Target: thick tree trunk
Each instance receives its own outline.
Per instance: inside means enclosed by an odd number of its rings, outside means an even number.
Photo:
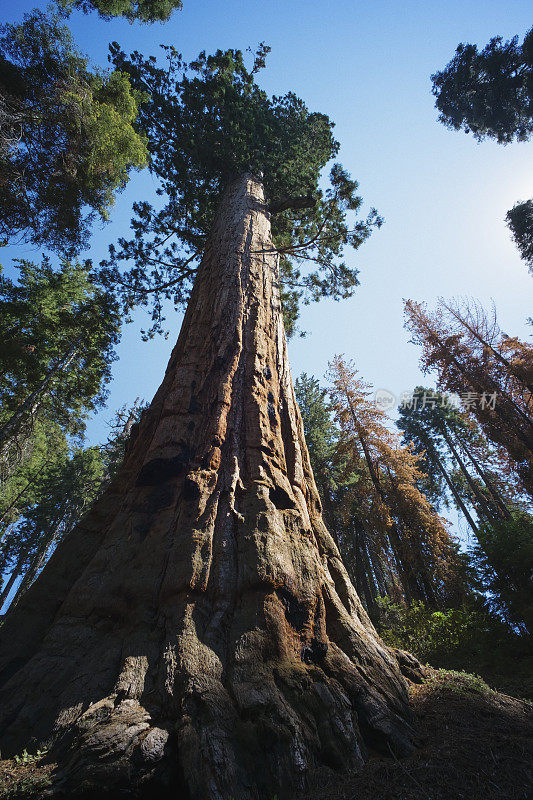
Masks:
[[[63,790],[69,797],[79,791],[127,790],[155,784],[161,797],[166,784],[180,800],[237,800],[286,795],[294,786],[302,786],[314,768],[360,768],[370,747],[389,753],[409,750],[411,733],[406,689],[395,659],[379,640],[347,576],[334,543],[324,526],[289,370],[269,221],[260,183],[245,175],[226,190],[166,375],[131,444],[122,471],[75,531],[59,546],[43,572],[0,629],[0,664],[2,755],[49,742],[64,776]]]

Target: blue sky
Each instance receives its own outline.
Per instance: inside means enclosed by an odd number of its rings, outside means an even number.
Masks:
[[[299,326],[310,334],[289,344],[293,375],[306,371],[321,378],[333,354],[342,353],[353,359],[365,379],[398,395],[423,380],[418,369],[419,348],[409,344],[402,317],[402,297],[423,300],[433,306],[439,296],[473,295],[487,305],[494,299],[503,329],[513,335],[530,336],[525,320],[531,313],[532,280],[517,254],[504,223],[505,212],[517,201],[533,196],[533,145],[521,143],[503,147],[489,141],[478,145],[472,137],[448,131],[436,121],[429,75],[446,64],[461,40],[485,44],[492,35],[522,36],[533,23],[530,1],[413,2],[333,0],[329,5],[315,0],[224,0],[184,0],[184,11],[175,13],[167,24],[145,25],[101,21],[96,15],[73,14],[69,23],[78,47],[103,67],[106,63],[108,41],[117,40],[124,49],[156,54],[159,43],[172,43],[189,60],[203,50],[232,47],[246,49],[264,41],[273,48],[260,81],[266,90],[280,95],[291,89],[303,98],[311,109],[327,113],[336,123],[335,133],[342,146],[339,159],[359,182],[366,209],[375,205],[387,221],[352,258],[359,268],[361,285],[352,299],[338,303],[327,301],[304,308]],[[88,441],[104,441],[112,411],[139,396],[150,401],[162,378],[170,350],[179,330],[181,314],[170,319],[171,337],[142,343],[138,329],[147,323],[141,312],[133,325],[127,326],[119,350],[108,407],[88,424]],[[117,202],[110,225],[95,230],[88,255],[97,260],[105,256],[108,244],[127,232],[132,201],[152,197],[154,184],[149,174],[136,175]],[[17,21],[26,10],[47,5],[26,0],[2,0],[3,21]],[[0,252],[5,267],[13,256],[38,257],[40,253],[26,247]]]

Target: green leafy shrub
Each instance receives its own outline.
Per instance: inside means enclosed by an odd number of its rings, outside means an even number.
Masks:
[[[440,651],[447,652],[461,646],[467,641],[472,645],[483,640],[497,629],[508,629],[485,612],[465,605],[460,607],[437,610],[421,602],[415,602],[406,606],[394,603],[388,598],[379,598],[378,603],[380,610],[380,632],[383,639],[392,646],[412,651],[420,658],[426,658]]]
[[[412,652],[421,660],[433,666],[479,674],[497,688],[508,693],[524,697],[533,697],[532,673],[533,653],[531,637],[517,634],[500,618],[490,613],[482,603],[473,601],[459,607],[436,610],[420,602],[404,605],[393,603],[390,598],[378,598],[380,614],[377,626],[381,636],[388,645]]]

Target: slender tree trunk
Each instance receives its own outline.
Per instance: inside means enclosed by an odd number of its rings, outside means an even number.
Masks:
[[[338,533],[338,520],[335,511],[335,506],[332,498],[330,489],[326,486],[323,492],[323,513],[324,521],[327,523],[328,529],[337,547],[340,548],[340,545]]]
[[[5,510],[2,514],[0,518],[0,525],[3,525],[9,515],[9,511],[10,512],[15,508],[17,503],[26,492],[31,485],[32,487],[34,480],[27,482],[23,489],[18,493],[14,499]],[[0,538],[0,542],[3,540],[3,534]]]
[[[374,606],[376,597],[380,594],[370,559],[368,548],[366,541],[366,532],[364,532],[362,551],[362,567],[365,577],[366,583],[371,601],[369,602]]]
[[[489,374],[485,375],[488,386],[482,386],[477,379],[459,360],[452,356],[452,361],[465,380],[466,384],[471,386],[481,394],[489,388],[499,397],[501,396],[508,405],[507,409],[503,409],[499,401],[495,402],[494,412],[500,419],[503,425],[526,448],[530,457],[533,452],[533,439],[532,434],[533,422],[524,411],[516,403],[513,399]],[[524,422],[526,427],[523,429]],[[513,411],[515,416],[513,419]]]
[[[418,583],[410,554],[407,550],[402,532],[397,524],[393,522],[388,528],[388,535],[389,541],[396,564],[399,579],[407,602],[426,599],[423,594]]]
[[[0,594],[0,608],[3,606],[10,593],[15,582],[20,575],[23,562],[25,557],[28,554],[26,553],[18,559],[7,581]]]
[[[446,426],[442,426],[442,434],[453,456],[468,484],[477,502],[482,513],[486,520],[494,519],[495,514],[491,510],[482,494],[472,478],[458,452],[447,430]]]
[[[366,537],[367,552],[370,566],[373,572],[378,593],[379,596],[388,594],[388,590],[387,579],[385,575],[385,570],[381,556],[377,553],[374,541],[371,533],[367,532]]]
[[[403,523],[403,527],[401,541],[403,551],[406,552],[406,560],[409,565],[411,575],[415,572],[411,565],[416,566],[416,573],[419,577],[422,584],[424,595],[420,598],[435,606],[438,605],[437,598],[430,575],[429,575],[421,540],[418,540],[413,547],[408,542],[405,546],[403,539],[410,534],[416,538],[419,539],[417,530],[410,527],[408,523]],[[387,463],[386,468],[390,484],[394,489],[397,495],[401,494],[397,482]],[[415,578],[415,584],[419,593],[418,582]]]
[[[129,437],[134,424],[135,424],[137,415],[137,410],[141,402],[140,398],[136,398],[127,420],[126,421],[123,427],[122,433],[125,437]]]
[[[361,566],[368,611],[374,619],[377,617],[377,608],[376,599],[380,594],[376,578],[373,571],[368,548],[367,533],[363,527],[361,534],[362,541],[361,554]]]
[[[45,563],[47,554],[57,538],[59,531],[60,522],[53,529],[50,534],[43,539],[28,568],[25,573],[23,578],[16,592],[10,605],[10,608],[14,608],[21,598],[31,585],[39,571]]]
[[[374,571],[370,556],[369,539],[369,533],[356,510],[353,510],[351,516],[352,525],[355,532],[356,560],[356,568],[360,569],[360,576],[359,580],[362,586],[365,596],[367,609],[371,610],[375,610],[376,606],[376,598],[380,593],[377,583],[377,578]]]
[[[477,377],[473,376],[468,364],[466,365],[455,356],[450,354],[450,362],[454,364],[456,368],[465,379],[468,384],[481,393],[489,388],[503,397],[522,420],[528,425],[528,429],[533,427],[533,422],[524,411],[503,388],[492,377],[488,372],[484,376],[489,386],[483,387],[480,385]],[[531,438],[526,438],[517,425],[516,435],[518,435],[529,450],[532,450],[532,442]],[[502,417],[503,413],[497,402],[494,409],[498,415]],[[445,344],[440,337],[436,336],[440,345],[447,349]],[[435,335],[433,331],[431,335]],[[474,358],[473,361],[478,360]]]
[[[463,500],[457,491],[446,470],[437,456],[435,462],[445,481],[456,503],[462,512],[476,537],[479,535],[479,530]]]
[[[409,750],[411,735],[406,688],[393,655],[380,641],[349,580],[336,547],[324,526],[291,379],[282,321],[276,265],[261,185],[248,175],[233,182],[225,192],[165,378],[130,445],[120,473],[77,528],[57,548],[44,570],[0,629],[0,681],[2,753],[19,752],[30,742],[51,744],[50,758],[57,759],[67,797],[80,789],[129,793],[150,786],[184,800],[241,800],[285,794],[304,785],[315,768],[353,769],[362,766],[368,745],[385,753]]]
[[[0,543],[1,545],[10,528],[12,524],[13,523],[9,523],[6,527],[3,528],[0,534]]]
[[[9,538],[16,523],[8,523],[2,530],[0,537],[0,575],[3,575],[5,572],[7,557],[6,546],[9,542]]]
[[[366,609],[370,611],[373,604],[373,597],[369,585],[366,569],[364,562],[364,535],[360,529],[356,526],[355,533],[355,552],[356,562],[355,567],[356,585],[356,589],[360,595],[364,597]]]
[[[465,442],[459,440],[459,443],[464,452],[469,459],[477,473],[483,481],[491,495],[501,516],[506,519],[511,519],[511,514],[503,498],[483,468],[482,468],[477,459],[469,449]]]
[[[442,349],[449,352],[449,360],[455,367],[465,382],[465,388],[470,387],[481,394],[489,390],[504,398],[509,407],[502,409],[500,401],[496,402],[494,409],[495,414],[500,418],[502,424],[520,443],[528,452],[523,455],[530,460],[533,449],[533,441],[532,434],[533,422],[530,418],[489,374],[484,375],[487,385],[481,385],[478,378],[456,356],[451,354],[443,339],[429,326],[425,323],[424,328],[428,342],[433,338],[437,340]],[[442,385],[449,388],[445,378],[446,369],[443,369],[440,381]],[[523,459],[513,452],[519,464]],[[513,417],[513,412],[521,418],[521,422]],[[524,421],[526,425],[525,431],[521,428]]]
[[[34,414],[39,407],[42,401],[42,396],[52,380],[57,374],[67,368],[77,354],[79,343],[74,343],[64,357],[57,362],[49,371],[38,387],[35,389],[17,409],[0,430],[0,448],[16,431],[20,423],[26,416]]]
[[[402,585],[407,601],[414,599],[422,599],[419,588],[405,552],[401,535],[395,522],[389,526],[389,537],[397,565]],[[345,385],[345,396],[350,409],[354,430],[360,442],[373,486],[377,495],[385,507],[390,510],[388,502],[369,450],[365,437],[362,432],[347,388]]]

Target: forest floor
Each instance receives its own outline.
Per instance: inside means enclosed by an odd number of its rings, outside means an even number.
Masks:
[[[293,800],[528,800],[533,797],[533,704],[494,691],[479,677],[461,672],[432,670],[424,683],[409,685],[419,746],[410,757],[399,759],[373,754],[361,773],[341,778],[330,773],[313,775],[310,781],[311,789]],[[49,785],[53,765],[42,765],[33,756],[21,755],[18,760],[0,761],[0,799],[38,800]]]
[[[433,669],[423,684],[410,684],[410,693],[418,739],[418,747],[411,756],[399,760],[374,754],[359,774],[341,779],[330,778],[319,783],[321,775],[316,776],[313,790],[299,796],[296,800],[531,800],[533,796],[533,704],[492,690],[481,678],[467,673]]]

